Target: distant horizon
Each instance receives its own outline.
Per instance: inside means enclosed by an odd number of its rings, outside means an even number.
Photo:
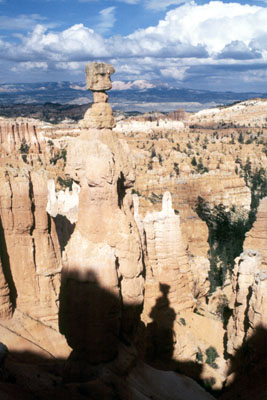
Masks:
[[[115,67],[116,73],[112,79],[122,82],[141,80],[151,83],[162,82],[168,85],[198,90],[244,92],[267,92],[267,0],[74,0],[0,0],[0,83],[5,84],[19,83],[68,81],[75,82],[84,81],[84,64],[91,61],[99,61],[111,63]]]
[[[219,106],[224,106],[246,100],[267,98],[267,92],[251,92],[217,91],[205,89],[194,89],[182,87],[178,88],[169,88],[165,85],[160,87],[152,87],[144,81],[138,80],[136,84],[119,81],[119,85],[123,90],[112,89],[109,93],[109,101],[113,108],[123,111],[137,111],[142,112],[159,110],[165,112],[169,112],[181,108],[186,110],[192,112],[207,108],[211,108]],[[38,82],[11,84],[0,84],[0,107],[4,107],[20,105],[29,105],[59,104],[63,106],[80,106],[93,102],[92,92],[86,90],[84,82],[59,81],[61,82]],[[116,85],[116,81],[112,83]]]
[[[208,92],[220,93],[247,94],[252,93],[250,94],[255,94],[259,93],[263,94],[267,94],[267,87],[262,90],[248,90],[250,91],[240,89],[239,91],[233,90],[222,90],[224,89],[219,90],[202,88],[196,88],[185,86],[180,86],[174,87],[163,82],[156,84],[151,84],[154,86],[142,88],[134,87],[124,88],[120,89],[112,87],[112,89],[108,91],[109,94],[114,91],[123,92],[128,90],[139,91],[137,90],[143,91],[151,89],[167,88],[165,89],[170,90],[190,90],[195,92],[199,91]],[[1,90],[3,86],[36,85],[57,84],[64,83],[68,83],[73,85],[78,84],[84,86],[84,89],[81,88],[80,90],[84,90],[84,92],[90,94],[90,90],[86,89],[85,81],[59,80],[52,80],[50,81],[18,82],[4,82],[0,83],[0,98],[2,93],[8,93],[10,92]],[[134,80],[130,81],[126,80],[124,81],[113,81],[112,83],[113,87],[116,82],[122,82],[126,84],[135,82]]]

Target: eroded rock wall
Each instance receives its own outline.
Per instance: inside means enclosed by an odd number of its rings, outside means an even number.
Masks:
[[[56,231],[53,221],[46,212],[47,192],[47,179],[44,171],[30,171],[26,169],[22,171],[9,168],[1,171],[0,190],[0,212],[2,227],[2,239],[1,252],[4,258],[3,264],[9,279],[10,298],[14,308],[18,308],[22,312],[49,325],[57,327],[58,300],[60,281],[61,261]]]

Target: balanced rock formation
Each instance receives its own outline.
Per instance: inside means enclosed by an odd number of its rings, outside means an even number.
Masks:
[[[130,335],[136,325],[143,299],[143,267],[140,237],[133,217],[130,190],[134,180],[133,170],[127,148],[112,132],[113,120],[111,109],[107,102],[106,90],[112,87],[108,76],[115,71],[110,65],[94,63],[86,67],[87,79],[87,87],[93,90],[96,101],[86,114],[81,124],[82,128],[81,136],[71,143],[68,148],[68,156],[66,169],[69,174],[80,186],[78,213],[78,220],[74,231],[65,249],[62,287],[61,292],[60,326],[75,354],[80,354],[91,362],[106,361],[116,357],[119,335]]]
[[[104,91],[110,90],[112,86],[110,79],[110,75],[114,73],[115,71],[111,65],[103,63],[93,63],[87,64],[85,69],[86,75],[86,85],[87,89],[92,90],[94,97],[94,102],[92,106],[85,114],[83,121],[81,122],[81,126],[85,128],[95,128],[99,129],[108,128],[112,128],[116,125],[112,114],[112,109],[108,102],[108,96]]]

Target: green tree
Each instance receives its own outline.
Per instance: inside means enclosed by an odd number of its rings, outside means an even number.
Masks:
[[[219,355],[214,347],[210,346],[205,352],[206,354],[206,363],[210,365],[213,368],[217,369],[218,367],[218,366],[215,362],[216,358],[220,356]]]

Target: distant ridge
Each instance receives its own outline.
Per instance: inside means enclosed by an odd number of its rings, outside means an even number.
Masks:
[[[218,105],[224,105],[253,98],[267,98],[267,93],[251,92],[238,93],[234,92],[223,92],[203,90],[197,90],[185,88],[171,88],[159,86],[158,87],[137,89],[139,88],[132,88],[124,90],[112,90],[110,93],[110,101],[114,108],[126,111],[134,110],[141,111],[151,111],[156,109],[164,111],[171,111],[180,107],[189,111],[194,111]],[[92,97],[90,93],[86,91],[83,84],[79,82],[63,82],[22,83],[14,84],[0,84],[0,106],[16,104],[43,104],[47,103],[68,104],[80,105],[92,102]]]

